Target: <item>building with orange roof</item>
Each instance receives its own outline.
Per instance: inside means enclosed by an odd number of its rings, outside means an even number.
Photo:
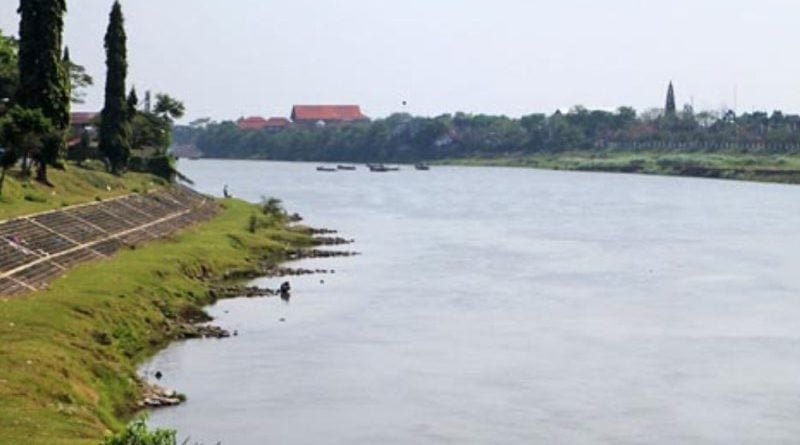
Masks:
[[[358,105],[295,105],[292,111],[291,118],[294,123],[302,125],[319,125],[340,124],[369,121],[368,117],[364,115]]]

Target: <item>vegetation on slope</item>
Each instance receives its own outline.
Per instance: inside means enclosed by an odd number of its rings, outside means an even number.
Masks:
[[[0,300],[0,423],[0,444],[98,444],[108,432],[121,430],[135,412],[138,393],[135,365],[169,342],[176,324],[211,302],[206,287],[232,269],[247,269],[262,261],[279,261],[287,250],[309,242],[307,235],[287,228],[281,218],[262,217],[251,233],[249,219],[260,211],[255,205],[226,199],[222,213],[214,220],[182,232],[170,239],[118,254],[114,259],[82,265],[54,282],[48,290],[15,299]]]
[[[25,177],[19,169],[10,170],[5,181],[3,194],[0,198],[0,220],[55,209],[66,206],[100,200],[131,193],[153,191],[168,185],[165,180],[152,175],[139,173],[129,173],[123,176],[115,176],[103,171],[103,167],[98,165],[96,169],[90,166],[82,167],[71,165],[65,170],[52,169],[49,173],[50,186],[38,182]]]

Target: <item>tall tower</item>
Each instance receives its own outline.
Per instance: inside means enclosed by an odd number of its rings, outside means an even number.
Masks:
[[[667,94],[665,110],[665,115],[672,117],[676,116],[677,111],[673,83],[670,81]]]

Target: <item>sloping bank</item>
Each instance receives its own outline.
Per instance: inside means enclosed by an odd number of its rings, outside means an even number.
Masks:
[[[210,221],[183,231],[168,239],[118,253],[113,259],[82,265],[52,283],[49,289],[20,298],[0,300],[0,444],[98,444],[107,432],[120,430],[135,413],[140,390],[136,378],[136,365],[162,348],[173,338],[176,327],[186,318],[197,314],[198,309],[212,302],[207,292],[210,285],[231,270],[246,270],[267,262],[279,262],[290,250],[311,245],[311,237],[302,231],[288,228],[284,218],[261,214],[259,206],[236,200],[226,200],[219,215]]]

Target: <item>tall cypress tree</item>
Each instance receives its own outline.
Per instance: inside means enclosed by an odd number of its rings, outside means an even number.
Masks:
[[[17,103],[25,108],[40,109],[44,115],[60,133],[52,138],[51,143],[45,144],[35,158],[39,164],[38,176],[40,180],[47,182],[46,165],[58,165],[66,149],[64,137],[70,123],[70,97],[68,72],[62,61],[62,37],[64,25],[63,17],[66,11],[66,0],[20,0],[19,12],[20,16],[19,68],[20,82],[16,97]]]
[[[114,2],[110,15],[108,28],[105,39],[107,74],[105,90],[105,105],[102,111],[102,118],[100,130],[100,150],[108,159],[111,172],[115,174],[120,174],[125,170],[130,156],[131,142],[130,143],[131,132],[128,116],[129,112],[126,91],[127,64],[126,35],[124,27],[124,19],[119,1]]]
[[[675,96],[673,84],[674,83],[670,82],[668,89],[665,110],[665,115],[669,117],[675,117],[677,113]]]
[[[68,99],[69,103],[71,103],[72,95],[72,90],[71,75],[70,71],[72,66],[72,63],[70,55],[69,48],[65,46],[62,61],[63,68],[65,72],[66,76],[64,90]]]

